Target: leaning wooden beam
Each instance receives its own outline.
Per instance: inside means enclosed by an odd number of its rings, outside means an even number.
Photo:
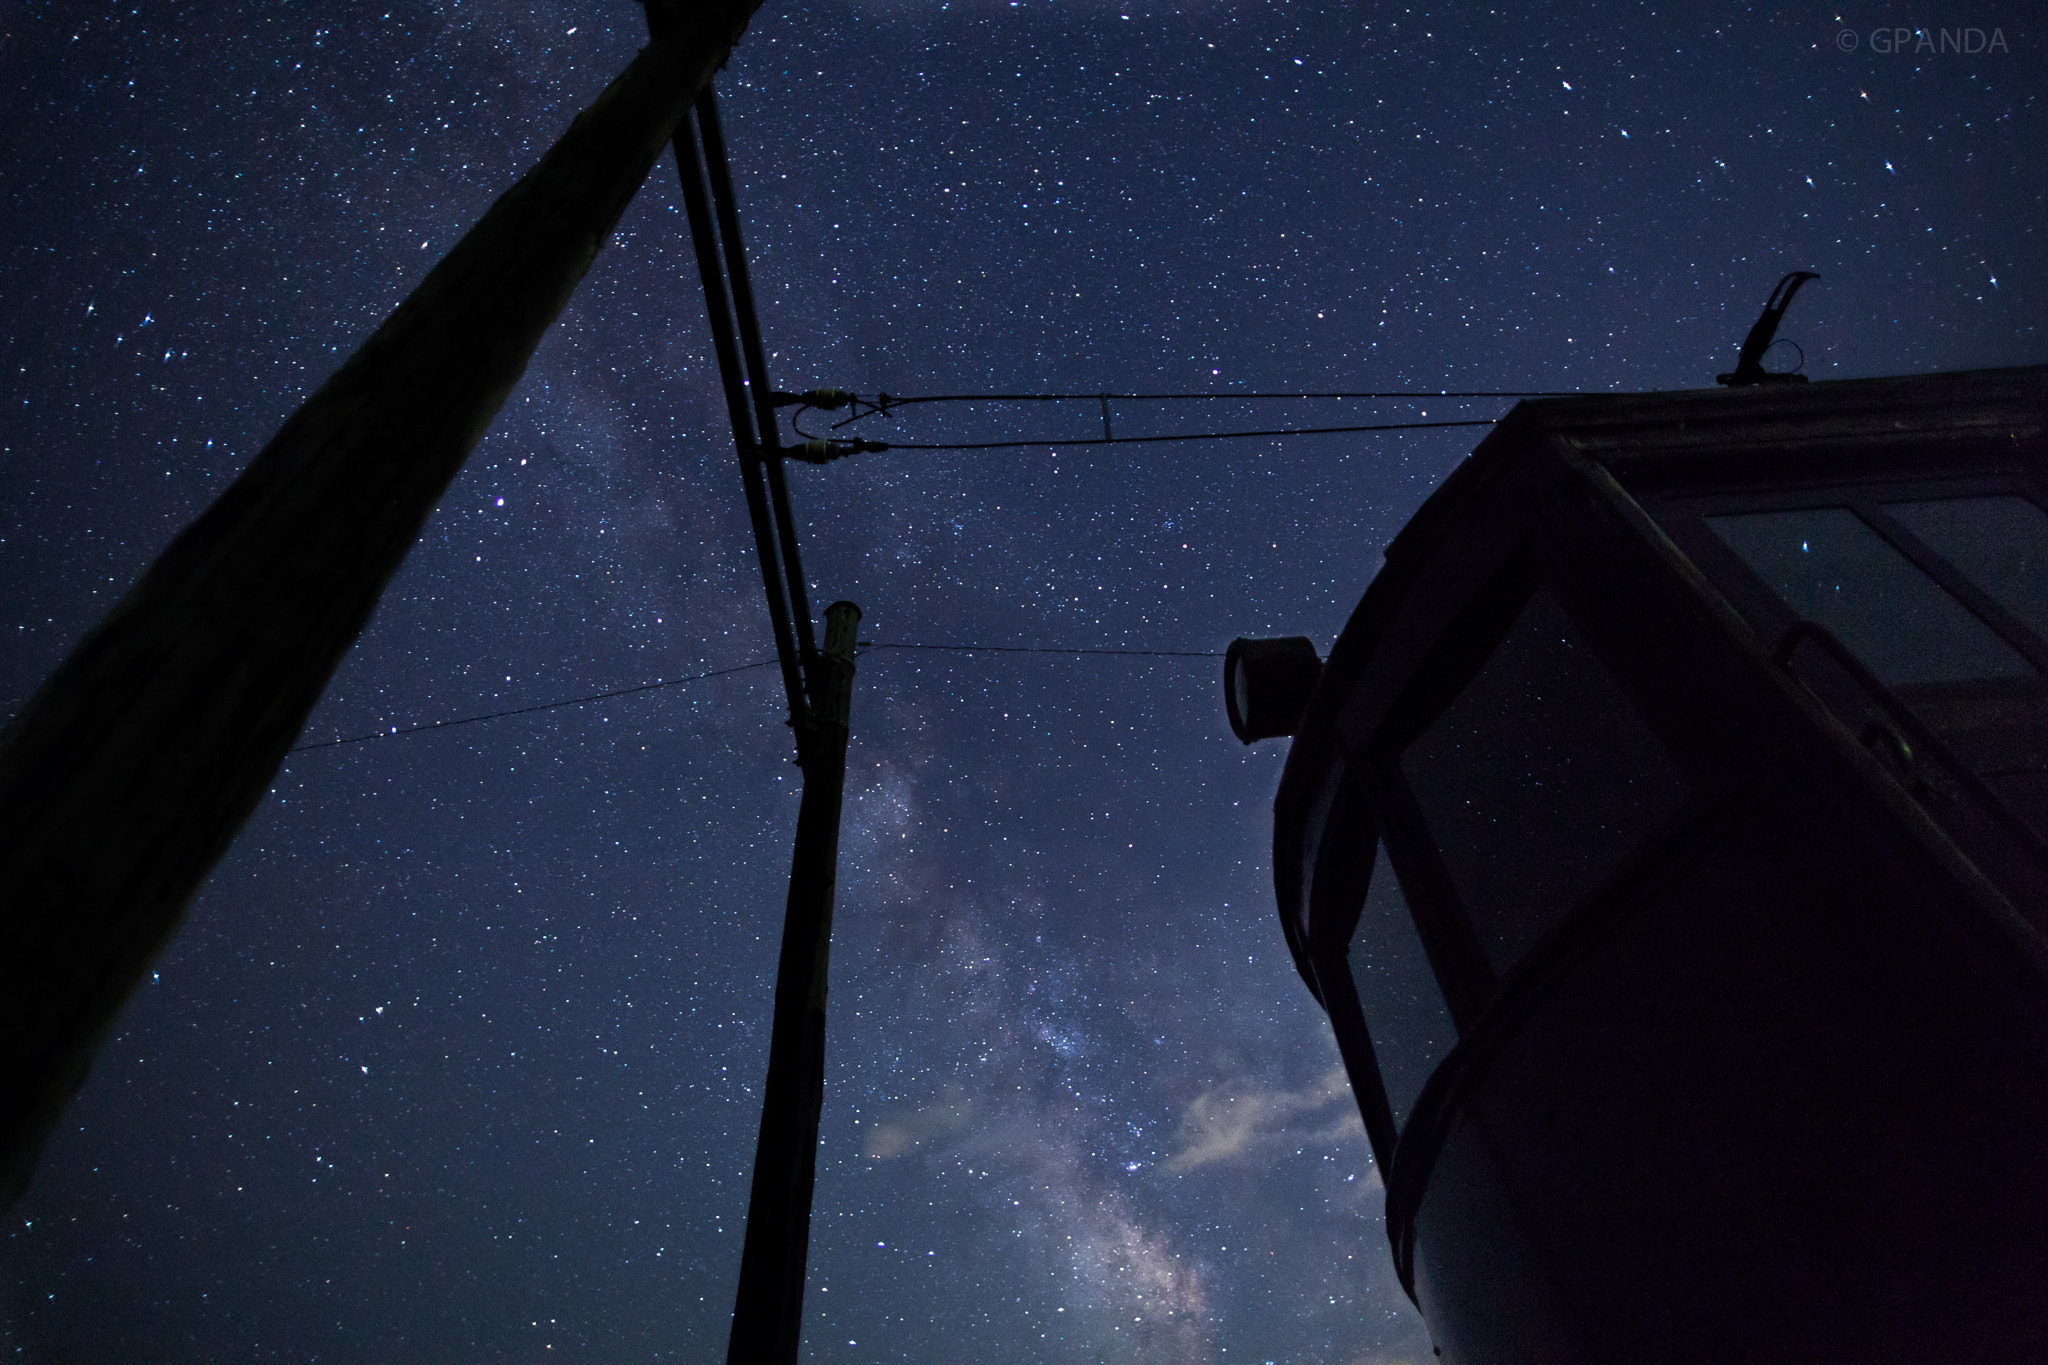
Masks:
[[[189,901],[268,788],[285,754],[441,495],[483,433],[655,161],[760,2],[664,4],[658,36],[271,440],[230,488],[172,543],[0,734],[0,1197],[10,1204],[26,1185],[38,1152],[131,991],[178,925]]]

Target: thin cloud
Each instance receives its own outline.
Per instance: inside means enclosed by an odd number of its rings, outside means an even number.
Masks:
[[[871,1127],[864,1145],[866,1154],[870,1159],[887,1160],[918,1152],[939,1150],[974,1123],[978,1102],[956,1087],[948,1087],[946,1097],[894,1120],[886,1120]]]
[[[1166,1169],[1180,1175],[1208,1164],[1256,1155],[1282,1145],[1297,1145],[1305,1141],[1344,1142],[1364,1135],[1362,1123],[1349,1108],[1350,1094],[1344,1071],[1338,1066],[1299,1090],[1267,1090],[1248,1084],[1222,1084],[1195,1096],[1181,1119],[1181,1149],[1164,1163]]]

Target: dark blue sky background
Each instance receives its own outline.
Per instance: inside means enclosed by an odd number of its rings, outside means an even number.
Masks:
[[[1676,388],[1711,383],[1782,271],[1820,270],[1786,323],[1816,379],[2039,362],[2047,275],[2042,44],[2025,7],[1940,4],[1801,11],[1583,4],[1513,12],[1284,4],[890,3],[765,7],[718,82],[776,383],[868,392]],[[797,783],[772,669],[569,709],[295,754],[133,1004],[6,1227],[0,1342],[35,1360],[721,1358],[735,1280]],[[1228,737],[1215,661],[874,651],[860,660],[835,946],[830,1057],[804,1351],[811,1360],[1424,1361],[1429,1342],[1390,1270],[1376,1174],[1329,1035],[1272,922],[1268,807],[1283,752]],[[0,4],[0,705],[9,711],[642,43],[635,4]],[[307,729],[312,743],[750,664],[773,653],[672,167],[659,167],[439,511]],[[1477,438],[1474,432],[867,457],[792,473],[814,602],[852,598],[874,642],[1218,651],[1237,633],[1335,635],[1397,528]],[[1506,401],[1118,407],[1118,432],[1499,415]],[[908,413],[870,435],[927,441],[1097,434],[1089,407]],[[1893,25],[1980,32],[1987,53],[1886,51]]]

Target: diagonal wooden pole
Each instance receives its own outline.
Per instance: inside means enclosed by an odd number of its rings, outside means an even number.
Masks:
[[[286,423],[229,489],[177,538],[0,733],[0,1197],[11,1203],[26,1185],[42,1141],[85,1076],[97,1046],[206,877],[271,783],[283,757],[429,516],[680,123],[760,2],[660,3],[659,35],[478,223],[363,345]]]

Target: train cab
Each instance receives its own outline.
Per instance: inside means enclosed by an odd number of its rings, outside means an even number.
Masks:
[[[1447,1363],[2048,1359],[2048,367],[1919,377],[1528,401],[1516,407],[1403,528],[1325,662],[1307,640],[1237,642],[1226,660],[1226,706],[1240,739],[1293,735],[1274,810],[1274,871],[1282,926],[1303,978],[1328,1013],[1381,1171],[1395,1264]]]

